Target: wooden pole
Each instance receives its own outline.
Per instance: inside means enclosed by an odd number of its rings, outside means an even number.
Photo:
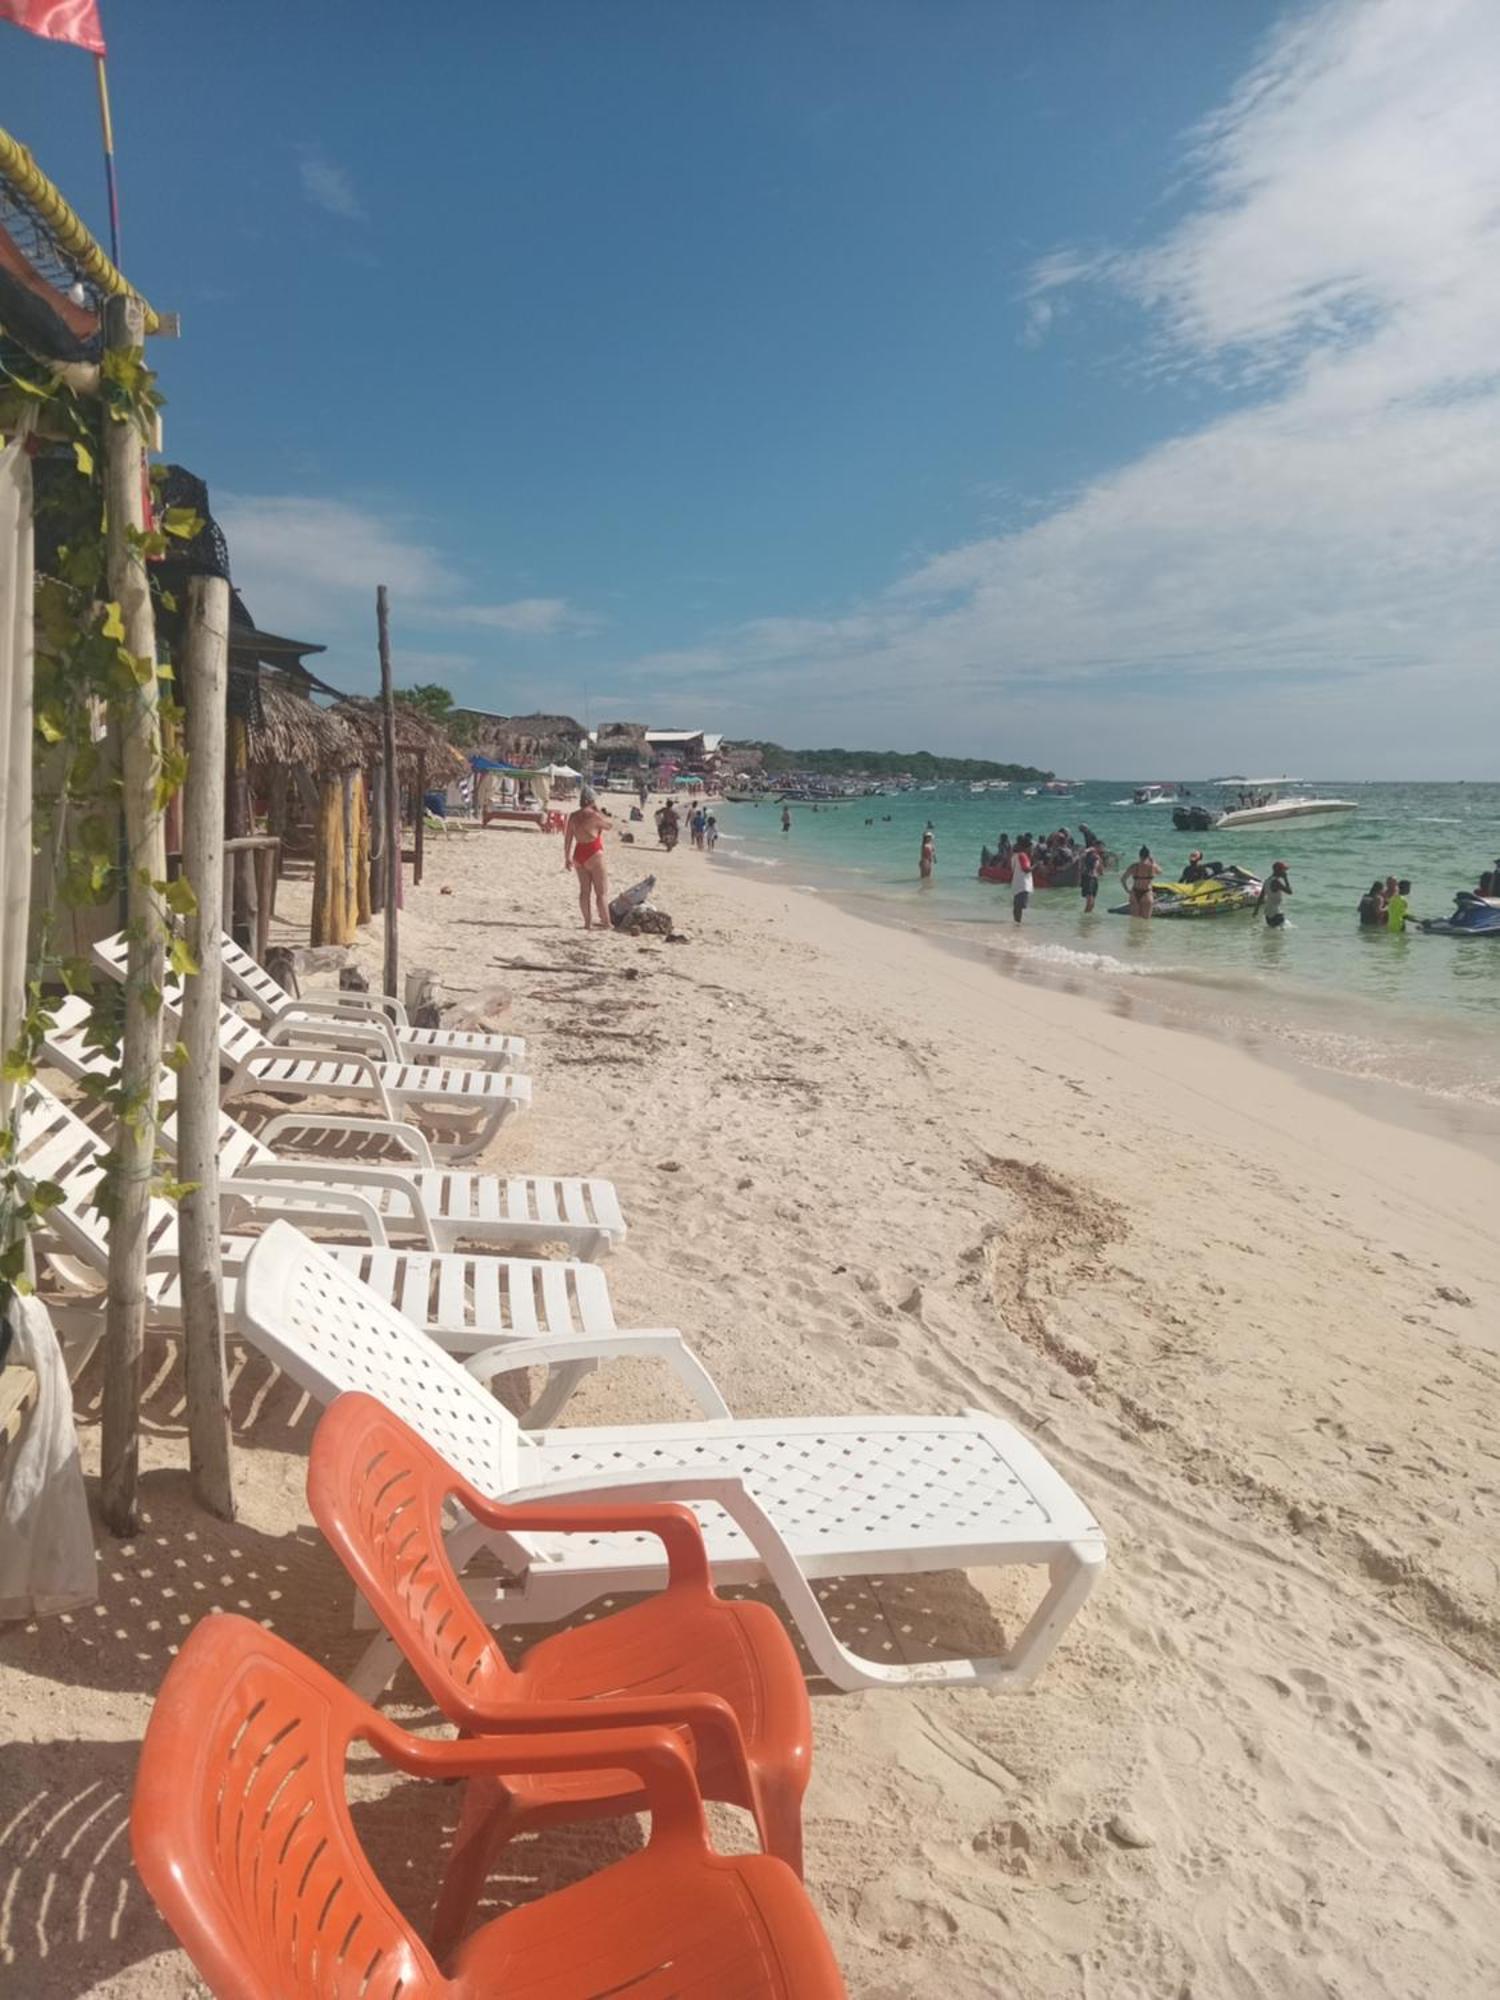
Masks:
[[[399,895],[401,859],[401,825],[399,785],[396,757],[395,720],[390,651],[387,586],[377,587],[377,619],[383,717],[385,808],[385,908],[383,992],[392,996],[398,992],[398,955],[397,906]]]
[[[421,885],[424,869],[424,851],[426,776],[425,753],[418,752],[416,763],[416,794],[414,824],[414,886]]]
[[[363,769],[355,772],[356,828],[356,924],[361,926],[371,921],[371,837],[367,783]]]
[[[164,969],[164,925],[159,893],[151,884],[165,879],[165,829],[154,791],[162,768],[154,619],[145,564],[130,532],[143,530],[147,461],[144,439],[134,422],[108,420],[105,424],[107,568],[110,594],[121,606],[126,649],[140,664],[128,690],[110,704],[120,742],[129,942],[126,980],[121,1082],[126,1113],[116,1120],[117,1200],[110,1226],[102,1416],[101,1508],[106,1525],[117,1535],[131,1535],[138,1527],[139,1412],[144,1332],[148,1213],[156,1140],[156,1092],[161,1050],[160,996]],[[105,349],[141,352],[144,335],[143,307],[129,295],[106,301]]]
[[[227,833],[235,839],[251,835],[253,829],[248,766],[248,729],[243,717],[229,719],[225,801]],[[240,850],[231,850],[232,906],[225,912],[225,926],[242,948],[254,953],[254,914],[255,892],[253,857]]]
[[[370,902],[372,915],[382,913],[384,908],[386,847],[384,830],[386,797],[383,760],[367,773],[370,819]]]
[[[186,984],[181,1031],[188,1058],[176,1080],[178,1177],[191,1185],[180,1204],[179,1219],[187,1415],[192,1490],[200,1505],[227,1521],[235,1517],[225,1346],[218,1173],[219,1061],[217,1033],[220,1002],[229,585],[219,577],[193,577],[187,587],[184,657],[188,767],[184,797],[184,870],[197,898],[197,911],[186,920],[186,935],[200,972]]]

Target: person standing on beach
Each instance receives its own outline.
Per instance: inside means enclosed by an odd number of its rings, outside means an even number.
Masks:
[[[1122,874],[1121,881],[1129,895],[1131,917],[1150,918],[1154,912],[1154,899],[1153,884],[1160,871],[1148,847],[1143,845],[1135,862]]]
[[[1263,885],[1256,906],[1257,910],[1263,910],[1265,923],[1268,928],[1280,928],[1285,926],[1287,919],[1282,906],[1285,898],[1290,897],[1293,892],[1289,877],[1288,864],[1279,860],[1273,863],[1271,875]]]
[[[708,814],[705,819],[704,838],[707,851],[712,852],[716,846],[718,837],[718,830],[716,818],[713,814]]]
[[[930,827],[922,835],[919,857],[919,878],[925,882],[931,878],[936,859],[934,835]]]
[[[565,820],[563,868],[577,870],[579,899],[585,929],[593,929],[595,912],[599,928],[610,929],[606,864],[604,854],[604,836],[608,823],[607,816],[598,809],[594,790],[586,785],[581,788],[579,807]]]
[[[1084,850],[1080,863],[1079,887],[1085,914],[1093,913],[1102,875],[1103,855],[1097,844],[1092,844]]]
[[[1022,836],[1014,846],[1011,857],[1013,901],[1013,920],[1016,925],[1021,925],[1033,892],[1034,882],[1030,836]]]

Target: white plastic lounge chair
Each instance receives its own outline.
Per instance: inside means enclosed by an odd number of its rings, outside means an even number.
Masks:
[[[378,1060],[357,1052],[339,1053],[318,1042],[311,1023],[307,1042],[273,1044],[253,1025],[221,1001],[218,1036],[221,1058],[228,1072],[221,1091],[224,1100],[257,1091],[288,1098],[325,1097],[376,1108],[383,1117],[396,1121],[402,1109],[441,1123],[446,1135],[433,1140],[441,1158],[464,1159],[481,1152],[505,1121],[530,1107],[530,1079],[514,1073]],[[182,981],[170,975],[164,980],[164,1009],[175,1015],[181,1006]],[[115,978],[124,973],[96,950],[97,962]]]
[[[659,1358],[676,1374],[698,1408],[714,1416],[728,1411],[709,1374],[675,1329],[619,1329],[602,1271],[578,1262],[394,1251],[385,1245],[379,1219],[359,1192],[328,1193],[320,1210],[307,1206],[321,1221],[373,1232],[370,1244],[320,1246],[357,1280],[369,1304],[398,1305],[405,1320],[447,1351],[467,1357],[481,1380],[520,1368],[547,1366],[549,1375],[526,1414],[526,1423],[549,1423],[599,1359]],[[26,1086],[19,1121],[19,1164],[28,1177],[56,1182],[64,1198],[48,1213],[41,1240],[54,1274],[75,1296],[50,1302],[66,1337],[78,1344],[100,1331],[98,1282],[108,1273],[108,1230],[95,1204],[103,1141],[68,1107],[35,1082]],[[153,1322],[173,1329],[181,1323],[182,1295],[176,1209],[162,1198],[151,1199],[148,1221],[147,1312]],[[227,1234],[222,1240],[225,1313],[233,1332],[242,1333],[238,1298],[243,1265],[254,1239]],[[227,1201],[258,1215],[264,1185],[229,1179],[220,1184]]]
[[[560,1242],[575,1256],[597,1258],[625,1240],[627,1232],[616,1189],[608,1180],[582,1176],[500,1175],[436,1165],[426,1135],[409,1122],[337,1115],[309,1108],[272,1119],[257,1136],[220,1110],[220,1161],[226,1176],[278,1182],[281,1191],[267,1190],[257,1202],[257,1212],[314,1227],[325,1208],[317,1190],[357,1194],[376,1211],[388,1237],[444,1252],[463,1245],[523,1253]],[[60,1002],[43,1046],[48,1061],[75,1082],[110,1070],[107,1058],[87,1046],[90,1002],[74,995]],[[331,1161],[286,1158],[271,1147],[284,1134],[294,1145],[316,1151],[386,1140],[410,1154],[412,1164],[356,1158]],[[160,1086],[164,1103],[175,1093],[175,1075],[164,1068]],[[296,1199],[301,1188],[314,1190],[308,1201]],[[172,1127],[168,1120],[162,1135],[171,1143]]]
[[[525,1064],[525,1042],[519,1037],[441,1028],[412,1028],[402,1002],[389,996],[345,993],[293,997],[227,933],[221,933],[221,960],[225,977],[239,998],[253,1007],[266,1039],[278,1043],[291,1041],[365,1052],[379,1060],[397,1063],[457,1062],[496,1070],[518,1070]],[[129,945],[122,931],[95,946],[96,957],[114,978],[123,978]]]
[[[525,1432],[473,1378],[385,1304],[373,1310],[348,1271],[289,1225],[277,1222],[250,1249],[241,1277],[240,1316],[249,1336],[302,1388],[324,1403],[348,1389],[369,1392],[409,1423],[481,1490],[517,1503],[571,1497],[682,1500],[695,1504],[718,1584],[773,1580],[816,1665],[844,1688],[916,1683],[1021,1686],[1035,1675],[1098,1578],[1106,1553],[1102,1531],[1064,1481],[1010,1424],[994,1416],[736,1420]],[[895,1664],[858,1656],[836,1637],[810,1584],[814,1578],[980,1568],[1019,1563],[1047,1566],[1050,1582],[1042,1601],[1003,1658]],[[631,1534],[489,1536],[470,1523],[456,1530],[451,1547],[460,1568],[482,1545],[494,1548],[516,1580],[483,1580],[475,1598],[491,1621],[530,1624],[565,1618],[598,1597],[660,1588],[661,1550],[648,1538]],[[395,1648],[382,1637],[366,1655],[353,1684],[377,1692],[395,1666]]]

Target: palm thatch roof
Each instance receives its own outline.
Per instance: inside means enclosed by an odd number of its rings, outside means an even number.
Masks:
[[[600,725],[596,733],[595,748],[601,754],[638,754],[643,761],[648,757],[647,734],[645,725],[626,722],[613,722]]]
[[[425,759],[425,774],[429,783],[442,784],[451,776],[468,772],[467,758],[453,747],[443,729],[406,703],[396,703],[394,713],[397,761],[404,777],[413,776],[418,757]],[[337,704],[332,712],[346,724],[361,746],[361,761],[370,766],[379,762],[383,755],[383,711],[380,702],[367,697],[349,697]]]
[[[484,716],[475,718],[469,746],[499,760],[523,766],[536,766],[574,760],[588,732],[572,717],[539,713],[513,717]]]
[[[300,767],[315,775],[351,768],[363,762],[360,740],[354,731],[333,711],[318,707],[278,676],[262,671],[259,681],[259,719],[251,718],[247,721],[249,763],[253,768]]]

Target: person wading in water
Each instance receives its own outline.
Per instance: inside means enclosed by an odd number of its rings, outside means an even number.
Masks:
[[[597,925],[607,930],[611,928],[608,907],[607,873],[604,852],[604,836],[609,818],[597,807],[594,790],[586,786],[581,790],[579,807],[567,818],[564,836],[564,868],[577,870],[580,907],[585,928],[593,928],[597,910]]]
[[[1121,877],[1122,886],[1128,890],[1130,901],[1130,914],[1134,917],[1150,918],[1153,914],[1154,902],[1153,884],[1160,870],[1148,847],[1142,845],[1138,858]]]

